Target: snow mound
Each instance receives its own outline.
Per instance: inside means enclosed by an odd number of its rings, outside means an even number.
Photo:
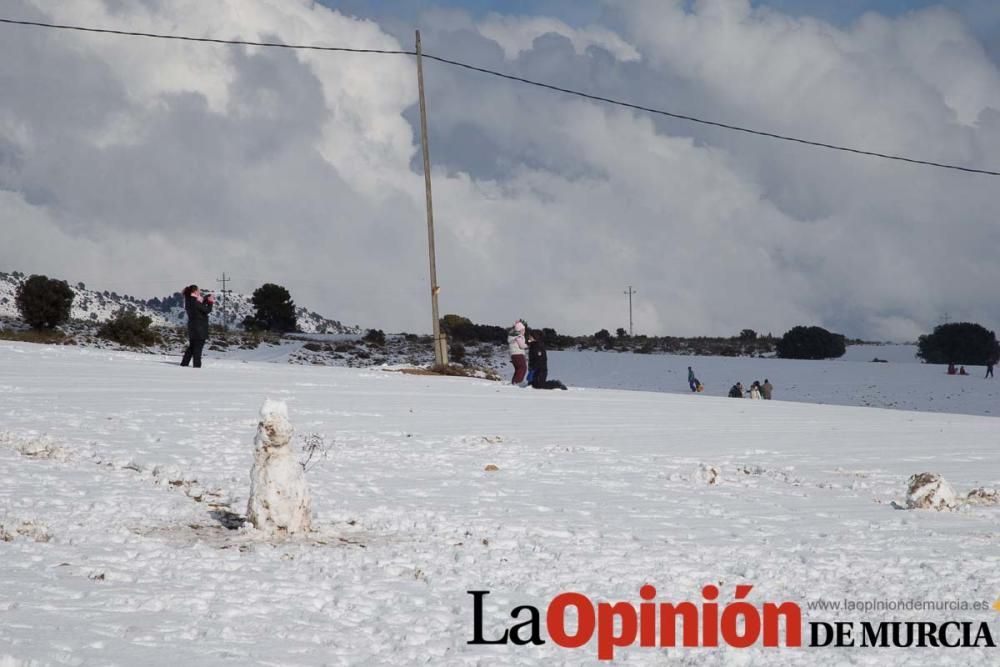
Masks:
[[[70,452],[55,443],[47,435],[27,440],[18,439],[9,433],[0,434],[0,445],[10,446],[18,453],[28,458],[67,461],[71,458]]]
[[[939,475],[934,473],[921,473],[910,476],[908,483],[906,506],[910,509],[927,509],[942,510],[954,508],[958,503],[957,495],[951,485]]]
[[[16,521],[12,523],[0,522],[0,542],[11,542],[18,538],[24,538],[32,540],[36,542],[48,542],[51,538],[51,534],[48,529],[44,524],[31,521]]]
[[[251,486],[246,518],[255,528],[273,537],[281,537],[298,533],[305,533],[311,530],[311,505],[309,492],[302,465],[296,460],[290,443],[294,430],[288,418],[288,411],[285,402],[268,400],[262,405],[255,443],[254,462],[251,472]]]
[[[980,487],[969,492],[966,498],[966,502],[972,505],[1000,505],[1000,491],[993,489]]]
[[[4,654],[6,655],[0,655],[0,667],[43,667],[43,663],[33,660],[23,660],[10,655]]]
[[[694,478],[697,480],[708,485],[717,485],[721,480],[721,474],[718,468],[714,466],[705,464],[700,464],[697,472]]]

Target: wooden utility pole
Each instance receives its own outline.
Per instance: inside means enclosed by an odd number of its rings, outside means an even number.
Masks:
[[[632,296],[638,292],[633,290],[631,284],[625,293],[629,298],[629,335],[630,337],[634,336],[633,324]]]
[[[427,121],[422,62],[422,50],[419,30],[416,30],[416,55],[423,162],[425,180],[426,212],[428,232],[428,241],[431,297],[433,322],[433,336],[436,365],[442,366],[448,363],[447,339],[441,335],[438,302],[438,295],[440,288],[437,282],[433,218],[430,162],[429,155]]]

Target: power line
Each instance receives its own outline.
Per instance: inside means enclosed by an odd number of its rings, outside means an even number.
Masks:
[[[434,55],[423,53],[424,58],[460,68],[598,102],[718,128],[794,143],[894,161],[984,175],[1000,176],[1000,171],[987,170],[913,158],[789,136],[701,118],[646,106],[563,87],[497,71]],[[283,48],[287,49],[370,54],[417,55],[415,51],[379,49],[367,49],[241,40],[232,40],[95,28],[70,25],[0,18],[0,23],[95,33],[219,44]]]
[[[578,91],[499,72],[424,53],[425,58],[482,73],[600,102],[701,124],[764,137],[879,158],[985,175],[1000,176],[1000,172],[917,159],[804,139],[743,127],[681,114]]]
[[[276,42],[269,42],[242,40],[232,40],[153,33],[106,29],[31,21],[0,18],[0,23],[84,32],[159,39],[231,45],[238,45],[283,48],[295,50],[307,50],[341,52],[373,54],[384,54],[415,55],[415,51],[376,49],[366,49],[313,45],[291,44]]]

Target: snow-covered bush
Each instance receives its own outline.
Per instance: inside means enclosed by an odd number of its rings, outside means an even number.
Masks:
[[[1000,493],[997,489],[980,487],[970,491],[967,495],[966,502],[973,505],[1000,505]]]

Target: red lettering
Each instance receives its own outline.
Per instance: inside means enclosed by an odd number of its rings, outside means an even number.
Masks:
[[[634,643],[637,632],[637,618],[635,609],[630,603],[620,602],[615,604],[603,603],[598,604],[598,658],[602,660],[612,660],[615,647],[629,646]],[[616,617],[621,620],[621,635],[615,635],[614,631]]]
[[[579,593],[569,592],[557,595],[549,604],[546,617],[547,630],[554,643],[565,648],[578,648],[589,642],[595,630],[595,616],[593,606],[587,597]],[[576,607],[577,613],[577,628],[575,635],[568,635],[565,628],[565,615],[566,609],[571,606]]]
[[[718,604],[713,602],[703,604],[702,620],[703,646],[708,647],[718,647]],[[703,587],[702,594],[706,600],[713,601],[717,599],[719,594],[719,589],[715,586],[710,584]]]
[[[676,604],[664,603],[660,605],[660,647],[676,647],[676,631],[677,617],[681,616],[683,623],[683,647],[699,647],[698,609],[695,604],[688,602],[683,602]]]
[[[648,602],[640,603],[640,646],[645,647],[656,647],[656,604],[648,601],[655,599],[656,594],[656,590],[653,586],[646,584],[640,590],[640,597]]]
[[[723,612],[720,627],[722,638],[728,645],[739,648],[747,648],[756,642],[761,632],[761,619],[758,610],[748,602],[735,602],[726,606]],[[736,599],[741,600],[748,596],[752,589],[752,585],[736,585]],[[737,621],[737,616],[743,616],[744,623],[743,634],[740,633]]]
[[[801,609],[798,604],[791,602],[785,602],[779,605],[772,603],[765,603],[763,614],[763,646],[768,647],[778,647],[779,617],[783,615],[785,619],[785,646],[792,647],[800,647],[802,643],[801,634]]]

